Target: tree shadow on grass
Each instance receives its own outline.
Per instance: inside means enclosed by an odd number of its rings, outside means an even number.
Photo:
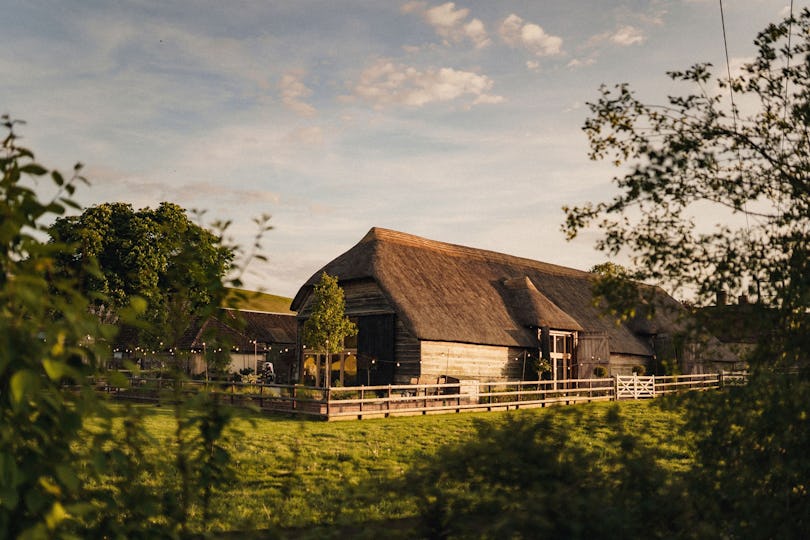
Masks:
[[[601,418],[585,417],[578,407],[557,411],[553,414],[508,416],[502,423],[478,422],[474,439],[463,443],[444,447],[432,458],[416,465],[407,475],[400,488],[417,498],[420,514],[420,536],[427,538],[669,538],[681,536],[681,519],[688,513],[683,482],[671,470],[660,464],[660,450],[628,425],[617,406],[611,406]],[[603,432],[601,437],[588,437],[587,432]]]

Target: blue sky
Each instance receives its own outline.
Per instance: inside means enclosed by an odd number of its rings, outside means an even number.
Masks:
[[[269,212],[274,229],[264,239],[267,264],[253,264],[243,278],[248,287],[290,296],[321,266],[356,243],[374,225],[445,241],[586,269],[606,257],[594,250],[595,232],[568,243],[560,231],[563,205],[610,198],[615,169],[589,160],[581,127],[600,84],[628,82],[648,101],[662,102],[667,94],[690,90],[671,84],[664,72],[707,60],[725,72],[719,5],[715,0],[579,1],[279,1],[179,1],[3,0],[0,110],[28,123],[19,130],[42,164],[68,171],[80,160],[92,185],[77,194],[84,205],[123,200],[139,208],[167,201],[206,211],[206,218],[232,220],[231,237],[241,245],[250,245],[255,217]],[[787,0],[728,0],[724,5],[732,69],[752,56],[755,33],[787,14]],[[794,2],[795,11],[807,2]]]

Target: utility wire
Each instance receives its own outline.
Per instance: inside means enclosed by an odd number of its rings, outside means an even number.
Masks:
[[[736,121],[736,106],[734,100],[734,94],[731,79],[732,81],[729,58],[727,38],[724,14],[723,4],[722,0],[719,0],[722,32],[725,54],[729,87],[729,91],[732,108],[732,116],[734,133],[736,134],[737,130]]]
[[[721,17],[721,23],[726,63],[730,98],[732,109],[732,124],[735,137],[737,134],[737,110],[734,98],[734,93],[730,68],[726,28],[723,5],[723,1],[719,0],[720,13]],[[750,228],[749,217],[747,209],[747,203],[743,203],[743,211],[745,216],[746,226],[750,242]],[[742,158],[737,148],[737,154],[739,165],[740,178],[742,181],[743,169]]]
[[[727,71],[729,91],[732,110],[732,121],[733,131],[736,137],[738,135],[737,126],[737,110],[734,98],[734,91],[730,67],[726,27],[724,14],[723,1],[719,0],[719,4],[725,56]],[[751,233],[749,215],[747,208],[747,200],[744,198],[742,208],[745,217],[746,233],[748,238],[748,242],[753,248],[753,242],[751,237]],[[743,166],[742,157],[738,148],[736,148],[740,179],[742,183],[743,173]],[[754,278],[756,282],[757,292],[757,302],[761,300],[759,280],[758,276]]]

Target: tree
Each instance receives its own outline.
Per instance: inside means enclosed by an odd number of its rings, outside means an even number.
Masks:
[[[755,60],[744,66],[740,75],[729,80],[721,78],[712,85],[710,64],[698,64],[689,69],[668,73],[672,80],[693,85],[695,92],[669,97],[664,105],[649,105],[638,99],[627,84],[601,88],[599,101],[589,104],[591,116],[583,126],[591,145],[590,158],[610,160],[623,171],[613,179],[619,192],[611,201],[565,209],[567,215],[565,228],[570,238],[594,222],[605,234],[596,247],[613,255],[625,250],[633,256],[635,275],[677,287],[691,287],[703,301],[721,289],[750,294],[780,312],[781,320],[770,340],[769,356],[783,364],[794,364],[802,358],[809,344],[807,309],[810,304],[810,244],[807,237],[810,230],[810,70],[806,58],[810,48],[810,11],[804,10],[801,15],[767,27],[754,41],[759,51]],[[717,217],[719,223],[707,229],[701,216]]]
[[[345,338],[356,335],[358,331],[357,326],[345,316],[345,306],[344,293],[338,283],[338,278],[323,272],[320,281],[314,286],[311,313],[304,325],[304,343],[308,346],[324,352],[326,356],[326,386],[329,386],[331,355],[342,351]]]
[[[161,341],[167,349],[176,341],[191,319],[219,306],[226,293],[223,278],[232,265],[234,250],[223,244],[222,237],[190,220],[182,208],[174,204],[163,202],[156,209],[144,208],[134,212],[131,205],[123,203],[106,203],[86,209],[81,215],[58,218],[49,231],[53,241],[71,246],[70,251],[59,258],[59,263],[64,270],[77,275],[84,292],[94,298],[93,311],[104,319],[115,323],[117,311],[134,297],[144,298],[148,306],[144,319],[152,328],[147,332],[141,331],[141,339],[151,346],[158,346]],[[99,272],[84,272],[81,265],[88,260],[98,261]]]
[[[753,294],[765,315],[756,352],[750,357],[753,373],[747,386],[679,398],[676,405],[684,411],[696,446],[697,466],[689,473],[692,513],[697,537],[760,538],[810,537],[810,491],[806,485],[810,470],[806,447],[810,442],[810,417],[807,412],[810,386],[810,171],[810,9],[769,26],[756,37],[757,57],[735,77],[711,82],[710,65],[702,64],[668,74],[674,80],[695,86],[696,92],[670,97],[665,105],[650,105],[639,100],[626,84],[601,89],[600,99],[590,105],[591,115],[583,127],[591,143],[591,159],[609,159],[624,170],[614,178],[619,193],[610,201],[567,209],[566,230],[570,238],[594,222],[605,234],[596,247],[612,255],[624,250],[632,254],[635,276],[693,289],[703,301],[720,290]],[[700,217],[713,216],[721,223],[707,230]]]

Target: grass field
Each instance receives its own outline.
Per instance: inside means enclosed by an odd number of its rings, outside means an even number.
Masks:
[[[656,448],[657,460],[667,469],[675,472],[689,467],[692,459],[688,442],[679,432],[680,416],[649,402],[598,403],[503,413],[480,413],[411,417],[331,423],[261,416],[243,412],[233,424],[229,445],[238,476],[228,489],[218,492],[213,505],[216,518],[206,524],[196,522],[193,528],[200,532],[233,533],[233,537],[252,538],[281,536],[295,538],[354,537],[375,537],[384,531],[386,537],[410,537],[408,530],[417,515],[416,501],[402,478],[413,465],[431,457],[443,445],[459,445],[475,437],[479,424],[501,425],[509,418],[530,421],[544,417],[563,427],[575,443],[607,458],[619,450],[609,441],[615,430],[604,420],[618,411],[624,429],[642,434],[642,441]],[[169,408],[144,406],[145,426],[165,455],[174,428],[172,412]]]

